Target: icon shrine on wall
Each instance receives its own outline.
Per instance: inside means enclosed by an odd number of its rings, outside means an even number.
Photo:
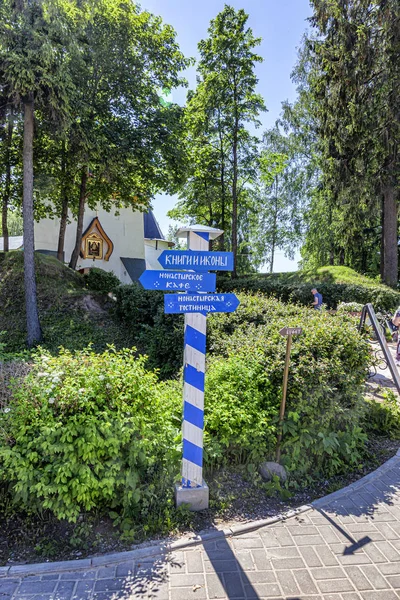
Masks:
[[[113,251],[113,244],[111,240],[107,235],[102,227],[98,218],[96,216],[92,221],[82,236],[81,257],[85,259],[100,260],[108,261]]]

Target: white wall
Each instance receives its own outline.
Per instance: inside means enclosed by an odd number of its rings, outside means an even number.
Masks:
[[[165,240],[161,240],[145,239],[145,247],[146,269],[149,270],[162,270],[163,268],[158,261],[158,258],[162,252],[164,250],[169,248],[169,242]]]
[[[97,212],[86,208],[84,219],[83,232],[87,229],[93,219],[97,216],[103,229],[114,245],[113,251],[108,261],[78,258],[77,269],[88,268],[95,266],[106,271],[112,271],[123,283],[131,283],[131,279],[125,270],[120,257],[138,258],[145,259],[143,213],[127,208],[121,208],[118,216],[112,212],[108,213],[100,207]],[[42,250],[57,251],[60,219],[43,219],[35,225],[35,250]],[[65,262],[69,262],[75,244],[76,230],[76,221],[69,216],[71,221],[67,226],[65,241]]]

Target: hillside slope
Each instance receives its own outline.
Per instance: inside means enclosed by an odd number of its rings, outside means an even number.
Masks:
[[[67,348],[74,349],[82,348],[91,342],[96,350],[101,350],[109,343],[117,346],[134,345],[132,341],[114,318],[112,302],[105,297],[87,289],[85,279],[78,273],[63,265],[53,257],[36,254],[36,267],[39,315],[43,332],[43,346],[54,352],[61,345]],[[23,253],[18,251],[5,254],[0,252],[0,341],[6,344],[6,349],[13,352],[25,349],[26,327],[26,319],[24,295],[23,262]]]

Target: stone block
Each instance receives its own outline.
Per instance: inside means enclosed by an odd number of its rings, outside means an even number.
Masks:
[[[189,488],[183,487],[179,484],[175,484],[175,501],[177,508],[183,504],[187,504],[191,511],[199,511],[208,509],[209,505],[209,488],[203,479],[203,485],[195,488]]]

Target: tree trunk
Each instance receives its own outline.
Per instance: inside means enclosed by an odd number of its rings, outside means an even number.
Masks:
[[[58,244],[57,257],[60,262],[64,262],[64,249],[66,228],[67,224],[68,212],[68,195],[66,185],[66,156],[65,139],[63,139],[61,153],[62,151],[61,160],[61,200],[62,206],[60,224]]]
[[[384,205],[383,241],[384,249],[384,281],[388,286],[396,287],[398,280],[398,223],[397,192],[394,185],[387,184],[383,187]]]
[[[31,96],[24,104],[24,123],[23,146],[23,227],[24,249],[24,276],[25,298],[27,325],[27,341],[29,348],[40,342],[42,338],[42,334],[38,315],[35,270],[34,239],[33,185],[33,146],[34,124],[34,106],[33,99]]]
[[[76,240],[74,249],[70,259],[69,268],[76,269],[78,259],[81,248],[83,228],[84,212],[85,209],[86,191],[88,175],[88,170],[86,165],[82,170],[81,176],[81,180],[79,202],[78,216],[77,223]]]
[[[8,210],[11,191],[11,151],[13,132],[13,110],[11,106],[8,118],[6,142],[5,165],[6,170],[5,179],[5,183],[2,207],[2,225],[3,247],[4,252],[9,252],[9,241],[8,218]]]
[[[381,230],[380,251],[380,272],[381,280],[383,283],[384,279],[384,253],[385,255],[384,246],[384,197],[382,193],[381,200]]]
[[[238,120],[236,117],[233,135],[233,171],[232,194],[232,250],[234,258],[234,269],[232,273],[233,278],[237,278],[237,251],[238,239],[237,241],[238,234],[237,230],[238,210],[237,191],[238,169]]]
[[[221,170],[220,174],[221,194],[221,229],[223,232],[219,238],[219,246],[221,251],[225,251],[225,221],[226,199],[225,169],[225,157],[223,145],[223,139],[220,120],[220,113],[219,116],[218,122],[219,134],[220,150]]]
[[[339,264],[340,266],[344,266],[345,262],[345,252],[344,248],[340,248],[339,255]]]
[[[270,273],[273,273],[274,256],[275,252],[276,243],[277,237],[277,233],[276,228],[277,230],[278,207],[278,176],[276,176],[275,187],[275,202],[273,222],[272,238],[271,245],[271,254],[270,269]]]

